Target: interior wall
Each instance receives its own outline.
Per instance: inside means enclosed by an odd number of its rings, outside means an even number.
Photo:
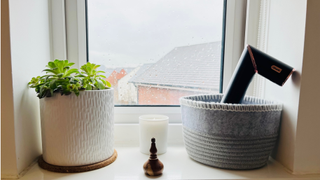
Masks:
[[[306,11],[307,5],[306,0],[283,0],[279,1],[271,0],[269,32],[267,53],[292,66],[297,70],[284,86],[280,87],[270,82],[266,82],[266,98],[282,102],[284,106],[280,138],[276,153],[273,157],[293,171],[307,172],[306,168],[317,171],[319,166],[319,141],[315,138],[319,137],[319,120],[318,102],[319,98],[315,95],[319,92],[319,84],[313,82],[319,79],[310,77],[318,76],[319,61],[313,60],[319,57],[319,38],[319,26],[317,26],[319,14],[319,3],[314,0],[308,0],[308,12]],[[9,26],[8,18],[7,31],[3,27],[4,21],[3,10],[4,4],[9,0],[1,0],[1,74],[1,82],[6,88],[1,87],[1,120],[2,149],[1,166],[2,173],[17,174],[30,164],[41,152],[39,109],[38,101],[33,89],[28,89],[26,84],[31,78],[39,74],[50,59],[49,31],[48,18],[48,2],[41,0],[32,0],[24,1],[10,0],[10,15],[11,47],[10,51]],[[307,22],[307,30],[304,29]]]
[[[41,145],[40,124],[39,101],[34,90],[27,87],[27,83],[31,80],[32,77],[40,75],[45,66],[50,59],[50,46],[48,6],[48,0],[31,0],[25,1],[9,0],[10,23],[11,45],[11,59],[13,80],[14,114],[15,134],[17,165],[18,174],[21,172],[41,154],[42,150]]]
[[[320,99],[319,95],[320,89],[320,79],[319,81],[320,73],[319,69],[320,67],[320,50],[319,52],[320,44],[320,0],[308,0],[307,3],[306,26],[305,35],[304,50],[302,71],[301,80],[300,99],[297,130],[296,141],[296,147],[294,168],[294,172],[299,174],[314,173],[320,174],[320,130],[319,132],[320,124],[320,113],[319,109],[320,105]]]
[[[265,99],[275,100],[283,103],[282,121],[278,145],[272,157],[281,163],[291,171],[294,171],[294,160],[296,136],[298,117],[300,90],[304,44],[306,10],[306,0],[282,0],[280,1],[276,0],[271,0],[270,5],[268,37],[267,53],[285,63],[295,68],[296,72],[288,80],[283,87],[281,87],[269,81],[265,83]]]
[[[12,76],[11,65],[10,42],[9,19],[9,9],[8,0],[1,0],[1,177],[17,177],[18,173],[17,166],[15,148],[14,120],[13,101],[13,91]]]

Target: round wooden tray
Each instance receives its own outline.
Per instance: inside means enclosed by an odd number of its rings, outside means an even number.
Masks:
[[[39,166],[44,169],[50,171],[64,173],[71,173],[84,172],[93,170],[101,168],[107,166],[115,161],[117,157],[117,152],[115,149],[113,155],[109,158],[103,161],[96,163],[87,165],[79,166],[58,166],[50,164],[44,161],[43,156],[40,156],[39,160],[38,161]]]

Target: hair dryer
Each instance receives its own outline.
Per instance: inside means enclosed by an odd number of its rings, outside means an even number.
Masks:
[[[293,72],[295,70],[291,67],[270,56],[251,46],[247,45],[244,49],[229,84],[225,94],[222,99],[220,103],[241,103],[245,95],[247,89],[255,73],[257,73],[263,76],[273,82],[281,86],[283,86],[286,81],[290,76]]]

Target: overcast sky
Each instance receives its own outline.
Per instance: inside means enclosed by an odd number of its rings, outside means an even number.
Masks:
[[[222,27],[223,0],[112,0],[88,0],[88,7],[89,61],[109,67],[120,67],[137,66],[138,64],[155,62],[176,47],[217,41],[221,41]]]

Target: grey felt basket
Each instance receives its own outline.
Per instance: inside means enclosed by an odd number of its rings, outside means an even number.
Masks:
[[[222,97],[221,93],[216,95],[195,95],[180,98],[185,147],[189,156],[193,159],[201,163],[211,166],[228,169],[254,169],[266,165],[269,156],[276,143],[279,131],[282,107],[282,104],[275,102],[252,97],[245,97],[242,104],[228,104],[220,103]]]

